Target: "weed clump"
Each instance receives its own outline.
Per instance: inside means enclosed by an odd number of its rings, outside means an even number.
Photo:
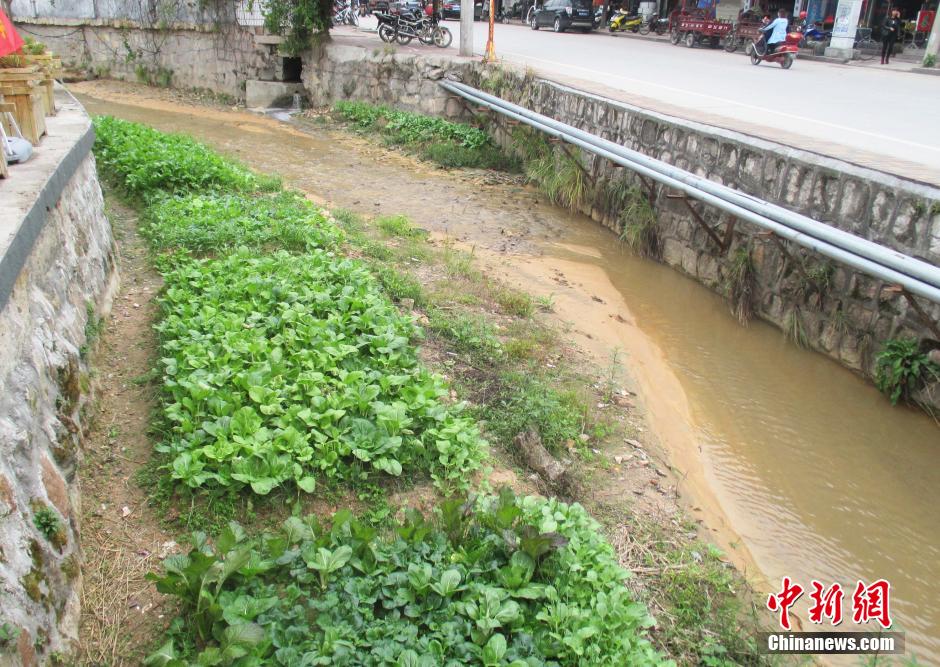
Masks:
[[[897,339],[888,341],[876,358],[875,379],[877,388],[887,396],[894,406],[900,401],[911,401],[913,394],[929,382],[940,379],[940,366],[931,361],[915,339]]]
[[[58,534],[63,528],[62,523],[57,512],[49,506],[42,506],[35,509],[33,520],[34,525],[47,541],[56,543]]]
[[[750,248],[746,246],[739,246],[731,256],[724,273],[724,285],[731,302],[732,313],[742,324],[746,324],[753,316],[754,311],[755,287],[756,276]]]

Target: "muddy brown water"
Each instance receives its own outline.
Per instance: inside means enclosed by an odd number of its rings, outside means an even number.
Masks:
[[[533,190],[511,183],[487,183],[488,178],[448,173],[372,146],[367,140],[313,124],[300,128],[250,114],[188,106],[103,84],[81,84],[75,87],[90,113],[105,113],[192,135],[262,171],[271,172],[328,203],[368,215],[402,213],[436,234],[448,236],[473,249],[482,266],[532,293],[552,296],[557,314],[573,324],[572,334],[603,363],[617,349],[643,400],[652,430],[668,454],[691,509],[738,565],[747,570],[759,590],[768,591],[786,574],[809,589],[812,578],[847,590],[843,611],[850,621],[855,581],[889,580],[892,610],[898,628],[907,632],[908,649],[928,664],[940,664],[940,471],[940,427],[924,415],[904,408],[894,408],[868,383],[823,357],[788,344],[779,331],[760,322],[739,327],[721,298],[669,268],[630,256],[610,233],[584,217],[544,204]],[[804,607],[799,611],[804,629],[810,629]],[[840,629],[856,629],[845,621]]]

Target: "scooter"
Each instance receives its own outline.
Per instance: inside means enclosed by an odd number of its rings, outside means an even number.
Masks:
[[[799,49],[799,43],[802,36],[800,32],[789,32],[786,37],[785,41],[777,46],[773,53],[767,54],[766,36],[762,36],[758,40],[749,42],[745,52],[749,55],[751,65],[759,65],[762,61],[777,62],[785,69],[789,69],[793,64]]]
[[[608,28],[610,32],[623,31],[629,30],[634,33],[638,32],[643,22],[643,17],[637,14],[630,14],[619,8],[614,16],[610,20],[608,24]]]

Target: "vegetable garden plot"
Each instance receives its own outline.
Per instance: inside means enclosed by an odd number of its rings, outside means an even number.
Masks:
[[[360,263],[321,250],[295,256],[284,252],[261,256],[244,250],[218,260],[183,260],[165,275],[167,288],[161,300],[164,315],[160,324],[165,435],[161,450],[172,454],[172,476],[191,486],[248,485],[260,495],[289,480],[312,492],[316,475],[363,482],[372,468],[397,476],[406,468],[428,471],[440,486],[466,486],[468,472],[478,466],[485,449],[474,421],[460,415],[460,406],[441,402],[448,392],[442,380],[419,365],[411,338],[419,333],[409,317],[402,316],[380,292],[377,283]]]
[[[394,307],[363,263],[338,255],[343,236],[328,217],[294,193],[271,190],[273,182],[226,161],[192,141],[111,119],[97,120],[101,171],[145,205],[146,229],[166,284],[160,302],[161,450],[169,454],[168,474],[190,487],[244,487],[263,495],[284,484],[313,492],[318,477],[356,485],[379,474],[428,473],[443,489],[467,488],[487,453],[475,421],[447,400],[448,386],[419,362],[413,341],[421,331]],[[324,528],[315,517],[292,516],[276,533],[251,537],[235,523],[211,542],[204,534],[194,534],[192,551],[165,559],[162,574],[152,576],[160,592],[180,598],[181,608],[162,647],[147,659],[147,665],[416,665],[644,665],[664,662],[646,638],[652,618],[622,584],[626,576],[597,524],[582,507],[534,497],[518,498],[506,489],[497,497],[443,501],[434,520],[411,512],[403,522],[380,529],[361,523],[342,510]],[[165,178],[151,177],[165,168],[173,172]]]
[[[250,540],[236,523],[210,544],[205,535],[196,534],[192,552],[165,560],[163,575],[153,577],[162,592],[181,598],[182,614],[171,627],[169,640],[147,662],[151,665],[407,665],[416,667],[586,665],[650,665],[664,662],[644,636],[652,621],[644,605],[634,602],[622,582],[628,574],[617,565],[612,548],[601,538],[598,525],[580,506],[532,497],[518,498],[506,489],[497,497],[485,497],[473,504],[454,499],[443,504],[440,518],[429,521],[415,511],[390,534],[381,534],[340,511],[327,529],[313,517],[288,519],[279,532]]]
[[[159,199],[148,208],[146,225],[143,232],[154,248],[163,251],[180,251],[198,254],[218,253],[242,246],[260,249],[303,251],[316,248],[337,248],[343,238],[341,231],[326,219],[321,210],[295,192],[279,192],[274,194],[192,194]]]

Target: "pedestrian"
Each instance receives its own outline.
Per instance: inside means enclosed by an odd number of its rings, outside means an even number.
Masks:
[[[883,25],[882,34],[883,45],[882,49],[881,64],[889,64],[890,57],[893,52],[893,49],[900,33],[901,27],[900,13],[899,9],[895,8],[890,11],[890,17],[886,18]]]

